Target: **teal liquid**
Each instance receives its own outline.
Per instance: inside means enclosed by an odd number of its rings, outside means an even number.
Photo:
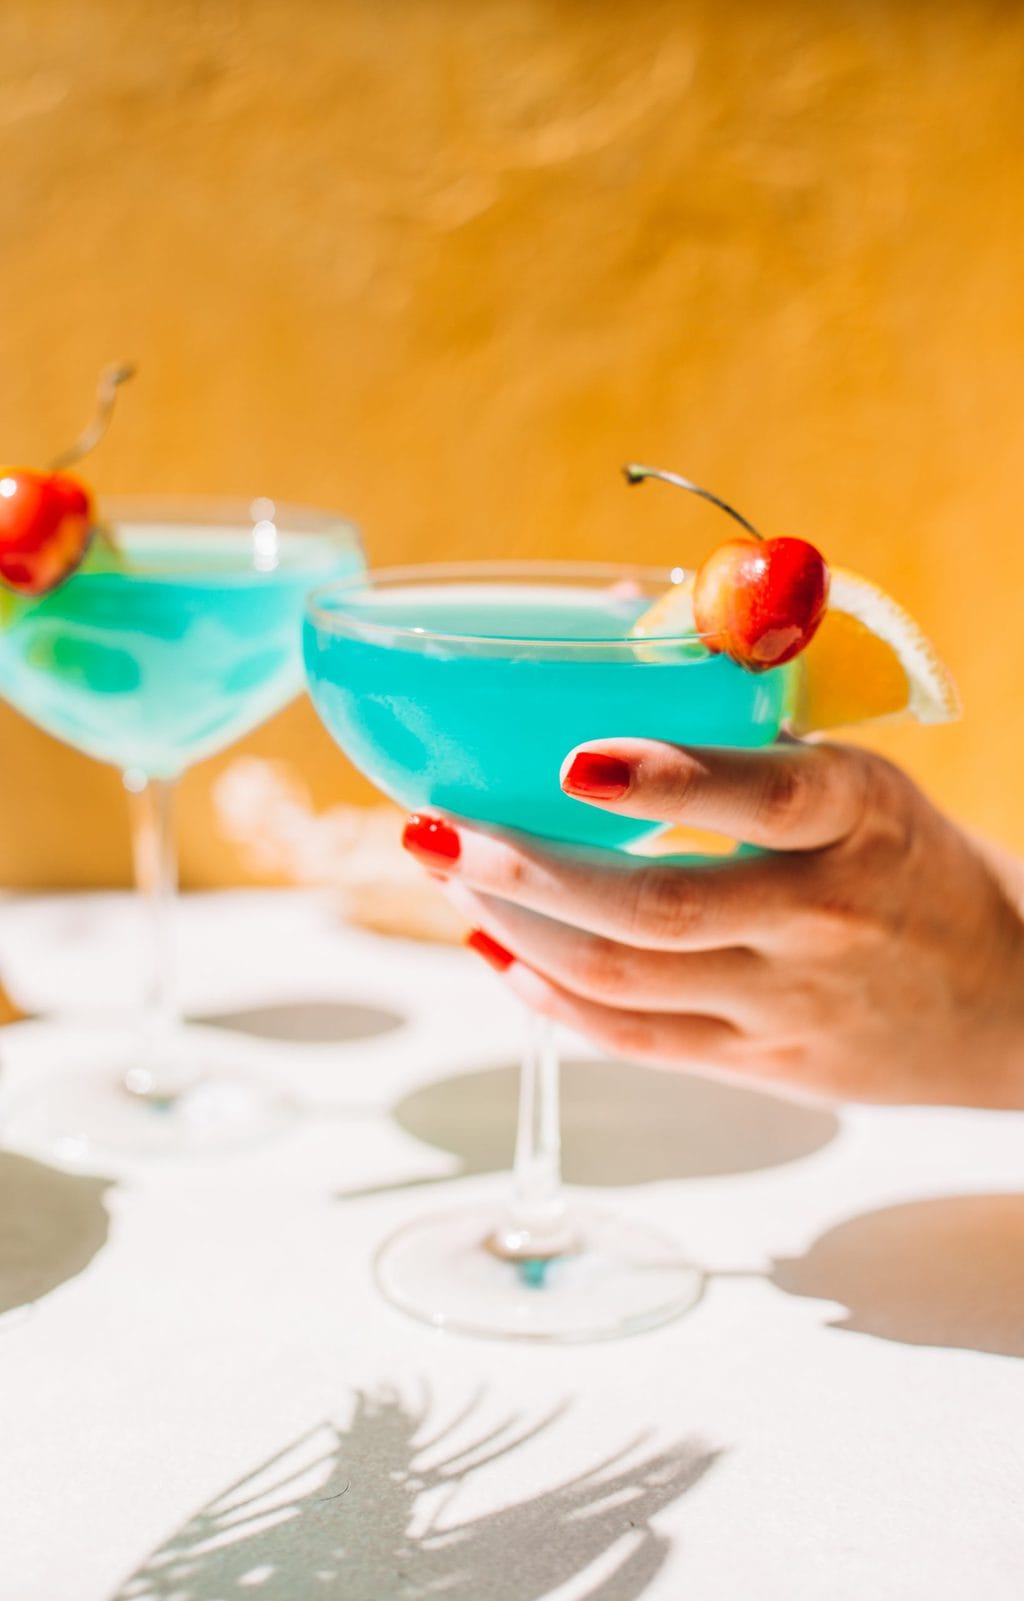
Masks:
[[[284,534],[274,570],[259,571],[249,530],[128,526],[116,530],[124,560],[114,561],[95,548],[82,570],[41,600],[17,600],[6,592],[0,623],[0,695],[41,728],[91,756],[155,778],[173,778],[195,762],[226,747],[290,701],[302,688],[301,621],[306,594],[315,584],[351,574],[362,565],[357,550],[323,534]]]
[[[569,843],[623,848],[657,831],[659,824],[614,816],[562,794],[559,768],[572,747],[590,740],[628,735],[696,745],[762,746],[776,738],[785,706],[786,671],[753,675],[696,644],[649,641],[620,644],[647,601],[616,600],[607,592],[568,586],[519,588],[489,583],[427,586],[362,593],[335,603],[340,616],[440,633],[485,636],[485,644],[438,639],[418,643],[398,633],[360,637],[306,620],[305,662],[314,705],[337,743],[375,784],[408,810],[436,810]],[[609,641],[579,650],[523,643],[527,640]]]

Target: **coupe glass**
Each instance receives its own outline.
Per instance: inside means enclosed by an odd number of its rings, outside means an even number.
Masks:
[[[225,748],[284,706],[302,690],[301,623],[305,598],[314,585],[363,570],[360,540],[352,525],[329,513],[258,500],[243,502],[150,498],[103,502],[110,539],[99,539],[75,576],[41,599],[21,599],[4,591],[0,633],[0,694],[40,728],[121,771],[130,802],[136,881],[148,912],[150,982],[142,1019],[118,1069],[54,1079],[23,1108],[18,1124],[67,1155],[99,1146],[149,1154],[186,1152],[248,1142],[273,1130],[290,1112],[285,1100],[255,1079],[213,1072],[198,1059],[196,1041],[181,1020],[176,991],[172,914],[177,884],[172,809],[175,780],[192,764]]]
[[[592,808],[565,796],[558,783],[561,764],[572,747],[588,739],[626,734],[685,743],[748,746],[768,744],[778,732],[785,701],[786,673],[749,674],[706,650],[695,636],[640,641],[626,636],[652,600],[687,574],[579,564],[474,564],[369,572],[313,593],[306,618],[305,657],[312,698],[325,724],[344,751],[381,789],[409,810],[431,810],[490,827],[524,832],[565,846],[635,851],[661,827]],[[561,1186],[557,1059],[550,1027],[533,1018],[523,1071],[512,1197],[489,1217],[477,1204],[415,1220],[384,1245],[377,1260],[378,1281],[391,1301],[432,1325],[483,1335],[549,1340],[592,1340],[652,1327],[684,1312],[699,1295],[703,1278],[671,1237],[642,1223],[607,1214],[566,1196]]]

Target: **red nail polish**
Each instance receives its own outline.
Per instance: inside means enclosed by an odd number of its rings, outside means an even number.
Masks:
[[[408,818],[402,833],[402,846],[423,864],[434,869],[452,865],[459,857],[461,847],[458,832],[441,818],[428,814],[414,814]]]
[[[505,972],[516,960],[515,956],[497,941],[480,929],[475,929],[465,938],[467,947],[477,952],[498,972]]]
[[[621,799],[629,790],[631,781],[631,769],[628,763],[620,758],[595,752],[581,751],[575,755],[562,781],[562,786],[567,792],[591,799],[610,801]]]

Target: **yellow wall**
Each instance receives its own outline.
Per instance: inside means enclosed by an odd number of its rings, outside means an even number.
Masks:
[[[710,511],[654,488],[628,494],[615,474],[627,456],[675,465],[719,489],[770,530],[801,532],[890,587],[914,608],[957,670],[968,714],[958,728],[891,733],[886,742],[954,810],[1024,848],[1023,537],[1017,518],[1024,478],[1024,10],[1010,3],[772,0],[209,0],[6,0],[0,14],[0,457],[43,459],[79,429],[97,369],[113,357],[132,356],[141,372],[89,473],[98,491],[257,492],[338,506],[359,520],[376,560],[514,553],[690,559],[727,531]],[[116,777],[52,743],[0,708],[0,883],[105,881],[128,870]],[[365,793],[303,706],[256,734],[248,748],[299,761],[318,798]],[[187,779],[181,820],[186,877],[208,883],[240,871],[216,836],[207,785],[226,757]]]

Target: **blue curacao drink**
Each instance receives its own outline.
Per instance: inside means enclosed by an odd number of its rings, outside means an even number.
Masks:
[[[42,599],[24,600],[5,592],[0,617],[0,695],[40,727],[95,758],[160,779],[174,778],[191,764],[226,747],[282,707],[302,689],[301,625],[305,597],[314,585],[355,573],[363,566],[357,539],[346,526],[293,530],[280,538],[269,519],[245,522],[240,508],[238,523],[115,519],[116,552],[97,542],[82,569]]]
[[[751,674],[709,651],[694,634],[669,638],[630,637],[638,618],[683,575],[536,563],[373,572],[313,594],[306,613],[305,660],[313,703],[337,743],[370,779],[408,810],[440,811],[473,822],[540,836],[562,845],[624,849],[642,842],[661,825],[617,816],[564,795],[559,770],[574,745],[594,739],[629,735],[692,744],[765,745],[776,736],[787,701],[787,671]],[[523,1066],[511,1205],[489,1207],[480,1200],[411,1221],[386,1243],[376,1257],[377,1282],[394,1304],[432,1326],[480,1335],[543,1340],[591,1340],[654,1326],[684,1312],[700,1295],[704,1277],[659,1230],[565,1201],[559,1178],[558,1056],[547,1024],[533,1019]]]
[[[786,669],[753,675],[706,649],[697,638],[630,640],[630,627],[653,600],[682,575],[539,564],[534,568],[462,568],[458,580],[437,569],[373,573],[315,595],[305,626],[305,658],[312,699],[334,739],[373,782],[408,810],[429,809],[575,844],[626,848],[661,826],[602,812],[564,795],[559,785],[560,766],[573,746],[598,737],[635,736],[699,745],[761,746],[776,738],[785,707]]]

